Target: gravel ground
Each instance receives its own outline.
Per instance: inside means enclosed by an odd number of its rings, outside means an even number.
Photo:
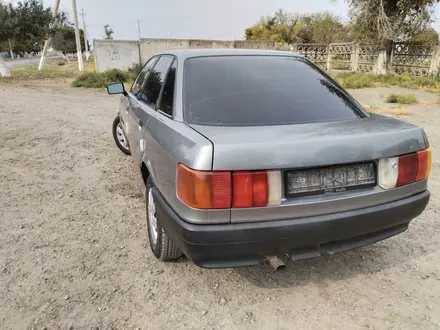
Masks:
[[[111,134],[112,121],[117,112],[118,99],[97,91],[74,89],[61,85],[0,84],[0,178],[2,189],[0,199],[0,329],[9,329],[320,329],[324,328],[347,329],[438,329],[440,325],[440,224],[438,220],[439,194],[439,148],[440,106],[433,104],[438,95],[413,91],[423,103],[404,107],[410,112],[404,119],[424,126],[433,146],[433,171],[430,183],[432,198],[427,210],[414,221],[407,232],[383,242],[331,257],[289,263],[284,271],[274,272],[266,265],[243,269],[209,270],[200,269],[184,259],[173,263],[161,263],[154,258],[147,245],[144,198],[138,189],[139,179],[130,158],[123,155],[114,144]],[[392,92],[410,92],[400,89],[360,89],[352,93],[363,103],[381,107],[386,96]]]

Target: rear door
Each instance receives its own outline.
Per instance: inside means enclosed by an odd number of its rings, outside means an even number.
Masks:
[[[161,72],[161,77],[162,86],[159,99],[156,106],[157,111],[148,123],[146,131],[144,135],[146,138],[146,154],[154,169],[156,178],[155,183],[157,187],[166,198],[171,198],[175,193],[174,183],[176,168],[176,162],[170,155],[170,151],[176,147],[176,135],[173,126],[175,84],[177,65],[177,60],[174,60],[169,70]]]
[[[159,97],[165,77],[174,59],[174,57],[167,55],[161,55],[149,73],[145,83],[141,91],[137,95],[137,102],[132,104],[133,114],[133,118],[129,119],[133,122],[133,126],[137,128],[132,130],[132,137],[135,142],[136,140],[136,149],[135,154],[132,153],[135,162],[140,163],[145,151],[148,155],[151,148],[149,146],[151,138],[148,131],[149,121],[154,117],[158,103]]]
[[[150,59],[146,64],[136,79],[128,95],[125,107],[125,111],[122,109],[120,114],[123,121],[125,130],[129,141],[131,154],[133,158],[137,163],[140,162],[140,135],[139,133],[140,127],[144,126],[141,117],[143,117],[139,99],[142,95],[142,92],[150,73],[159,57],[157,56]]]

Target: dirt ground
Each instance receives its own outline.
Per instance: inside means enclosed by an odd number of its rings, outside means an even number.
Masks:
[[[440,257],[439,184],[440,106],[435,104],[436,94],[413,91],[423,103],[404,107],[410,113],[403,119],[424,126],[433,147],[433,170],[430,182],[432,198],[427,210],[414,221],[407,232],[377,244],[331,257],[289,263],[284,271],[274,272],[266,265],[243,269],[209,270],[200,269],[184,259],[174,263],[161,263],[154,258],[147,244],[144,198],[137,188],[137,176],[130,157],[125,156],[116,148],[111,135],[111,123],[117,112],[118,99],[98,91],[74,89],[61,85],[0,85],[0,317],[0,329],[335,329],[438,329],[440,325]],[[408,92],[394,87],[390,89],[365,89],[352,92],[362,103],[382,107],[390,107],[382,102],[390,92]]]

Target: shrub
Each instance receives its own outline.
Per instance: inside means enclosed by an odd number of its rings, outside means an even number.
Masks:
[[[412,77],[407,74],[397,74],[375,75],[367,73],[340,73],[335,76],[335,78],[343,87],[355,89],[371,87],[381,87],[398,86],[413,89],[425,89],[437,91],[440,90],[440,76],[420,77]]]
[[[129,79],[129,74],[120,70],[116,69],[112,69],[103,73],[106,80],[110,82],[127,82]]]
[[[136,64],[136,65],[129,69],[128,71],[130,75],[131,80],[133,80],[133,82],[142,69],[142,66],[138,64]]]
[[[105,86],[105,81],[102,73],[99,73],[94,72],[90,73],[85,73],[81,75],[74,80],[71,85],[74,87],[98,88],[101,88]]]
[[[412,104],[417,103],[419,102],[416,96],[412,94],[403,95],[399,94],[390,94],[387,99],[386,102],[389,103],[408,104]]]
[[[128,81],[130,76],[128,73],[117,69],[113,69],[108,71],[100,73],[95,72],[85,73],[76,78],[72,83],[72,87],[96,88],[105,88],[109,84],[113,82],[121,82],[123,83]]]

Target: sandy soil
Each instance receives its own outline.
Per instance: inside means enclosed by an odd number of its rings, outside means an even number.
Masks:
[[[203,270],[184,260],[173,263],[161,263],[154,258],[147,245],[144,200],[137,188],[138,178],[130,158],[123,155],[115,146],[111,134],[111,123],[117,111],[118,99],[97,91],[70,89],[65,85],[0,85],[0,309],[0,329],[321,329],[438,329],[440,325],[440,257],[439,184],[440,106],[433,104],[438,95],[415,91],[424,104],[405,106],[409,113],[404,119],[424,126],[433,146],[434,160],[431,183],[432,200],[424,214],[414,221],[407,232],[384,242],[331,257],[290,263],[283,272],[274,272],[266,265],[247,269]],[[359,90],[352,93],[364,104],[384,106],[383,100],[391,92],[403,92],[396,88]]]

